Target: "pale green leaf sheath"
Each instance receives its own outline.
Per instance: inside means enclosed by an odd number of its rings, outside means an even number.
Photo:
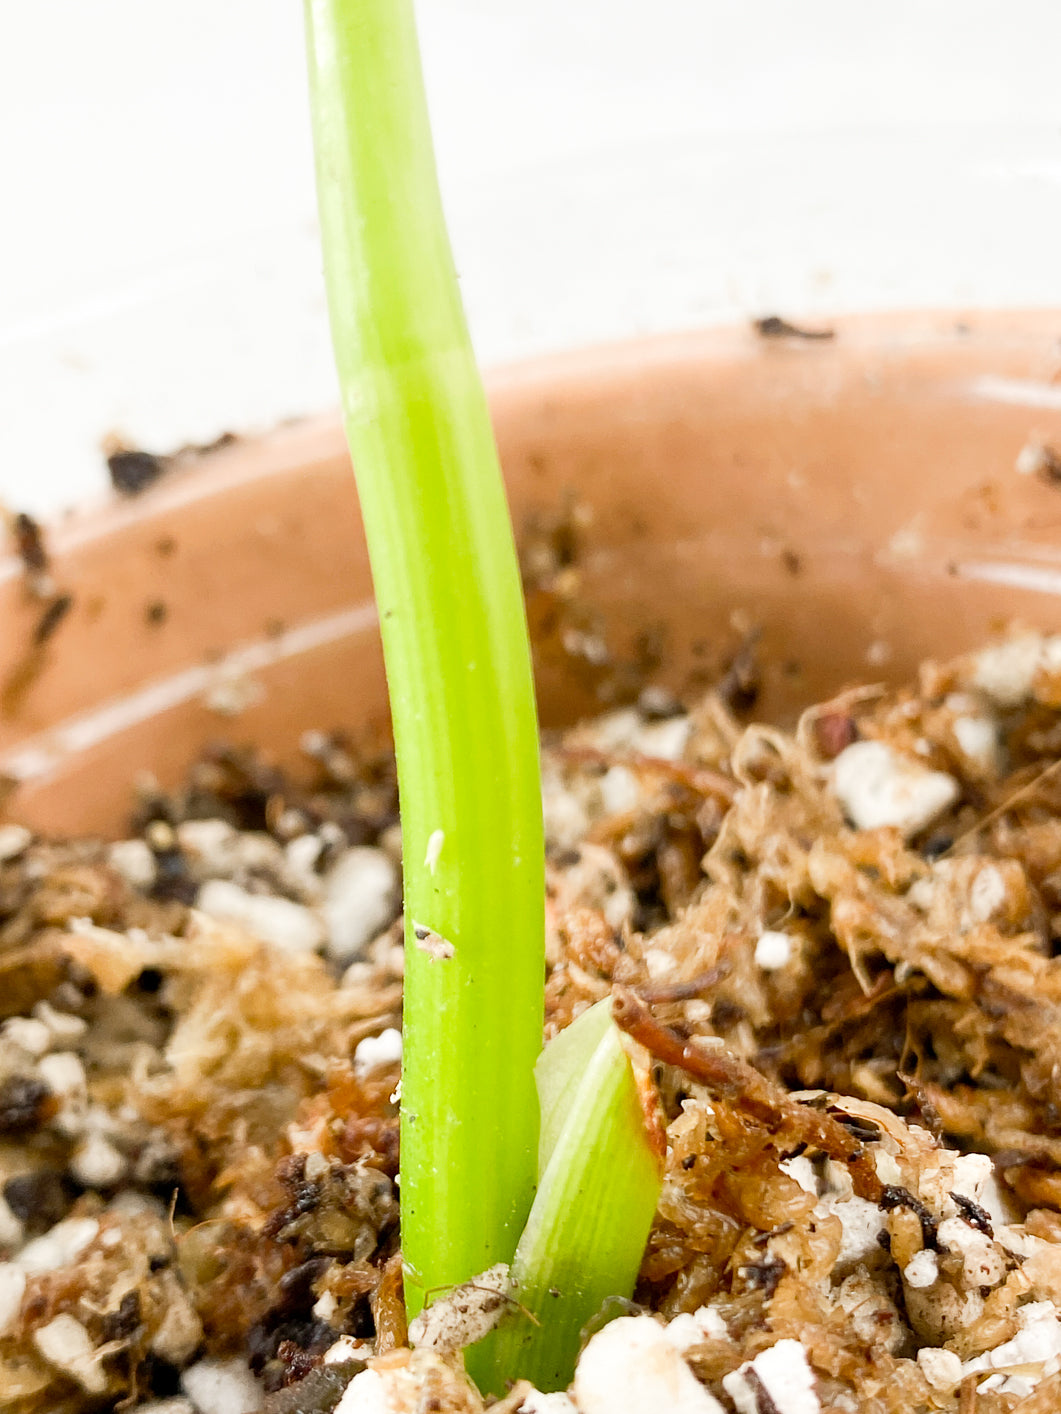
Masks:
[[[539,1125],[533,1066],[540,1048],[543,1005],[543,849],[536,721],[526,627],[513,541],[486,403],[467,332],[440,203],[410,0],[306,0],[318,188],[330,312],[347,432],[358,481],[381,620],[397,751],[402,817],[407,939],[401,1129],[401,1223],[410,1316],[435,1291],[467,1280],[499,1261],[510,1261],[534,1195]]]
[[[633,1071],[610,1013],[610,1003],[604,1000],[582,1015],[547,1047],[537,1066],[542,1106],[539,1189],[511,1269],[520,1308],[484,1345],[499,1372],[520,1375],[548,1391],[564,1388],[572,1377],[582,1329],[610,1297],[631,1296],[661,1189],[661,1157],[652,1147]]]

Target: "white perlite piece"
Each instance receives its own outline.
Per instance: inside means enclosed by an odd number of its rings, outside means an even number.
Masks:
[[[729,1339],[728,1330],[724,1319],[716,1308],[706,1306],[698,1308],[695,1313],[682,1313],[672,1319],[665,1328],[667,1336],[676,1349],[683,1353],[694,1345],[702,1343],[706,1340]]]
[[[24,1230],[22,1222],[15,1214],[4,1196],[0,1191],[0,1246],[9,1250],[20,1247],[24,1239]]]
[[[1043,639],[1038,633],[1016,635],[1002,643],[986,648],[976,655],[973,661],[972,683],[1002,707],[1011,708],[1019,706],[1031,697],[1037,672],[1044,663],[1054,661],[1061,638]]]
[[[939,1277],[938,1260],[935,1252],[926,1248],[916,1254],[907,1264],[902,1273],[904,1281],[910,1286],[916,1289],[925,1289],[935,1284]]]
[[[354,1054],[354,1062],[357,1069],[368,1070],[400,1061],[402,1057],[402,1036],[399,1030],[390,1027],[383,1030],[377,1037],[367,1037],[357,1044]]]
[[[109,1188],[115,1186],[124,1176],[127,1170],[127,1160],[99,1130],[90,1130],[74,1152],[70,1161],[70,1170],[77,1181],[87,1188]]]
[[[1005,878],[995,865],[986,864],[977,872],[970,888],[967,912],[970,926],[990,921],[1006,902],[1007,892]],[[961,923],[967,922],[964,915]]]
[[[681,1354],[704,1341],[705,1335],[694,1315],[690,1313],[682,1313],[670,1320],[665,1329],[667,1338]]]
[[[201,1414],[258,1414],[263,1397],[260,1386],[241,1359],[217,1359],[207,1358],[184,1370],[181,1380],[182,1388]]]
[[[1000,754],[999,732],[996,724],[989,718],[971,715],[962,715],[954,719],[952,726],[955,737],[962,752],[973,766],[983,771],[993,774],[998,770]]]
[[[533,1388],[524,1398],[516,1414],[578,1414],[577,1408],[567,1394],[562,1392],[544,1393]]]
[[[956,920],[958,931],[966,933],[987,922],[1006,919],[1014,877],[1020,875],[1020,867],[1007,861],[1001,866],[984,858],[965,857],[938,859],[931,867],[931,872],[915,880],[907,891],[906,898],[923,913],[931,926],[951,929]]]
[[[390,1386],[397,1382],[406,1383],[400,1379],[405,1373],[388,1371],[388,1381],[375,1369],[366,1369],[355,1376],[346,1388],[333,1414],[394,1414],[395,1407],[390,1398]]]
[[[952,1217],[943,1221],[938,1227],[938,1237],[943,1246],[961,1254],[963,1261],[963,1280],[966,1287],[973,1288],[994,1287],[1004,1280],[1007,1272],[1007,1264],[1003,1248],[984,1233],[973,1228],[961,1217]]]
[[[984,1371],[999,1370],[1022,1366],[1041,1366],[1031,1377],[1035,1382],[1043,1375],[1054,1373],[1061,1365],[1061,1322],[1054,1304],[1048,1300],[1028,1304],[1016,1312],[1023,1328],[1012,1339],[979,1356],[964,1362],[962,1369],[963,1376]]]
[[[833,1214],[840,1220],[842,1227],[841,1247],[836,1260],[836,1268],[843,1270],[858,1262],[870,1263],[884,1259],[885,1255],[879,1241],[880,1235],[886,1228],[885,1220],[878,1205],[860,1197],[826,1194],[816,1203],[813,1216],[818,1219]]]
[[[183,1289],[176,1285],[170,1289],[165,1313],[151,1341],[151,1352],[178,1368],[182,1367],[194,1354],[203,1339],[203,1328],[199,1317]]]
[[[32,1058],[38,1059],[46,1053],[52,1044],[51,1032],[42,1021],[28,1017],[11,1017],[0,1026],[0,1039],[14,1044]]]
[[[722,1379],[723,1387],[733,1400],[739,1414],[758,1414],[762,1406],[759,1398],[760,1390],[766,1391],[778,1414],[820,1414],[821,1407],[815,1388],[815,1380],[801,1343],[792,1339],[783,1339]]]
[[[790,960],[792,953],[792,938],[782,931],[768,930],[761,934],[754,948],[754,960],[757,966],[766,971],[776,970],[785,966]]]
[[[181,1397],[175,1397],[142,1404],[135,1405],[135,1414],[196,1414],[196,1410],[190,1401]]]
[[[699,1384],[664,1330],[651,1316],[619,1317],[591,1338],[578,1361],[573,1387],[576,1403],[582,1414],[644,1414],[648,1411],[665,1411],[669,1414],[725,1414],[719,1402]]]
[[[894,751],[882,741],[860,741],[849,746],[837,757],[833,767],[834,791],[848,817],[860,830],[894,825],[907,838],[926,827],[958,799],[959,785],[949,774],[931,770]]]
[[[782,1160],[779,1165],[780,1170],[796,1181],[803,1191],[817,1196],[819,1192],[819,1180],[812,1161],[804,1155],[798,1155],[794,1158]]]
[[[953,1176],[954,1188],[963,1195],[982,1204],[985,1191],[994,1178],[994,1166],[990,1157],[982,1153],[975,1152],[967,1154],[953,1153]],[[1000,1213],[991,1215],[998,1222],[1009,1221]]]
[[[46,1233],[28,1243],[16,1257],[17,1264],[27,1273],[36,1274],[53,1271],[72,1264],[76,1259],[97,1237],[100,1223],[94,1218],[68,1218],[55,1225]]]
[[[229,875],[236,870],[240,835],[238,831],[226,821],[218,818],[187,820],[176,827],[176,840],[181,850],[191,858],[200,877],[205,875],[222,876]]]
[[[241,927],[252,936],[289,954],[313,952],[323,945],[325,938],[324,924],[316,914],[304,906],[280,897],[251,894],[231,881],[211,878],[200,888],[196,903],[198,910],[215,920]]]
[[[87,1107],[87,1079],[83,1063],[75,1053],[68,1051],[59,1051],[45,1055],[38,1063],[38,1075],[62,1104],[52,1123],[67,1137],[73,1137],[83,1132],[85,1111]]]
[[[589,819],[585,801],[569,790],[559,774],[557,767],[546,758],[543,762],[542,773],[542,796],[545,837],[548,845],[559,848],[573,848],[579,844],[589,830]]]
[[[83,1325],[69,1314],[61,1314],[46,1325],[33,1332],[33,1340],[39,1352],[48,1363],[77,1382],[90,1394],[102,1394],[106,1388],[106,1379],[91,1338]]]
[[[324,882],[324,900],[321,907],[327,930],[326,953],[335,962],[344,965],[354,960],[375,937],[390,923],[396,912],[398,879],[394,863],[382,850],[365,846],[347,849],[328,874]]]
[[[947,1391],[954,1388],[962,1379],[962,1364],[960,1359],[954,1352],[941,1348],[925,1347],[918,1351],[917,1361],[928,1384],[934,1389],[940,1391]]]
[[[894,1303],[876,1275],[871,1273],[865,1265],[858,1265],[843,1281],[835,1293],[838,1306],[849,1318],[851,1334],[868,1346],[881,1344],[893,1354],[897,1353],[903,1341],[903,1321]]]
[[[616,765],[607,770],[601,778],[599,785],[601,803],[605,812],[610,815],[625,814],[636,809],[642,797],[642,792],[637,779],[629,768],[621,765]]]
[[[5,862],[15,858],[29,846],[33,837],[31,832],[25,827],[13,823],[0,826],[0,862]]]
[[[2,1262],[0,1266],[0,1338],[12,1328],[19,1313],[27,1279],[24,1270],[13,1262]]]
[[[316,902],[320,898],[322,881],[316,872],[316,865],[325,845],[318,834],[302,833],[289,840],[284,849],[284,858],[287,871],[308,901]]]
[[[86,1033],[89,1025],[83,1018],[73,1014],[58,1011],[45,1001],[41,1001],[34,1008],[32,1016],[48,1028],[52,1045],[68,1046]]]
[[[719,1310],[710,1306],[702,1306],[693,1314],[707,1339],[729,1339],[729,1332],[725,1319]]]
[[[146,842],[141,839],[127,839],[113,843],[108,849],[108,861],[111,867],[116,870],[130,886],[146,891],[154,884],[157,872],[157,866],[154,854]]]
[[[356,1358],[363,1358],[374,1353],[372,1342],[363,1340],[347,1335],[341,1335],[327,1350],[323,1357],[323,1365],[340,1364]]]
[[[996,1231],[1018,1221],[1019,1217],[1012,1192],[1004,1191],[998,1176],[992,1171],[979,1194],[974,1198],[988,1214]],[[959,1189],[964,1193],[968,1193],[968,1189]]]
[[[693,722],[689,716],[675,716],[662,721],[649,723],[640,727],[637,733],[636,749],[646,755],[677,762],[685,751],[693,732]]]

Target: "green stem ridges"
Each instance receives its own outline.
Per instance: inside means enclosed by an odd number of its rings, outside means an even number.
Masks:
[[[584,1328],[612,1296],[630,1297],[659,1198],[662,1174],[660,1157],[652,1148],[632,1068],[606,999],[592,1007],[550,1043],[537,1064],[537,1076],[542,1109],[538,1192],[510,1269],[521,1311],[498,1330],[490,1351],[498,1369],[529,1379],[541,1390],[563,1389],[570,1381]]]
[[[381,621],[397,753],[402,815],[407,948],[401,1124],[402,1239],[410,1316],[428,1295],[511,1258],[535,1189],[539,1114],[532,1070],[541,1045],[544,966],[544,871],[538,743],[529,649],[517,562],[486,400],[468,335],[440,202],[411,0],[305,0],[319,199],[329,303],[347,434],[356,471]],[[437,960],[416,945],[414,920],[453,944],[453,957]]]
[[[541,1182],[535,1062],[541,1047],[544,973],[544,856],[537,730],[527,631],[513,541],[486,402],[464,319],[437,184],[411,0],[305,0],[318,190],[328,296],[347,435],[357,475],[387,664],[401,797],[406,921],[406,966],[401,1124],[401,1222],[409,1317],[429,1299],[501,1262],[510,1263],[524,1312],[467,1354],[469,1368],[485,1391],[501,1392],[506,1379],[526,1374],[548,1389],[563,1387],[572,1373],[581,1327],[608,1295],[630,1294],[659,1191],[659,1168],[649,1146],[630,1064],[605,1010],[594,1009],[551,1044],[538,1067],[543,1099]]]

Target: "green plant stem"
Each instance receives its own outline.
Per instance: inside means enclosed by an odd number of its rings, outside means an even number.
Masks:
[[[539,1123],[532,1067],[541,1045],[544,921],[543,850],[537,732],[527,634],[516,559],[487,405],[469,339],[441,208],[410,0],[305,0],[319,200],[329,304],[348,441],[354,459],[379,608],[393,715],[402,812],[407,942],[401,1129],[402,1241],[410,1316],[438,1289],[468,1280],[497,1261],[510,1261],[534,1194]],[[452,957],[435,959],[411,935],[414,921],[452,945]]]

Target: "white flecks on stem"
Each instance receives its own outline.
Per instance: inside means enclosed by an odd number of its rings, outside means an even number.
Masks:
[[[418,950],[426,954],[432,962],[443,962],[453,958],[455,951],[454,945],[439,933],[427,926],[414,921],[412,926],[415,943]]]
[[[433,876],[434,875],[445,841],[445,833],[440,829],[434,829],[428,839],[425,854],[425,866]]]

